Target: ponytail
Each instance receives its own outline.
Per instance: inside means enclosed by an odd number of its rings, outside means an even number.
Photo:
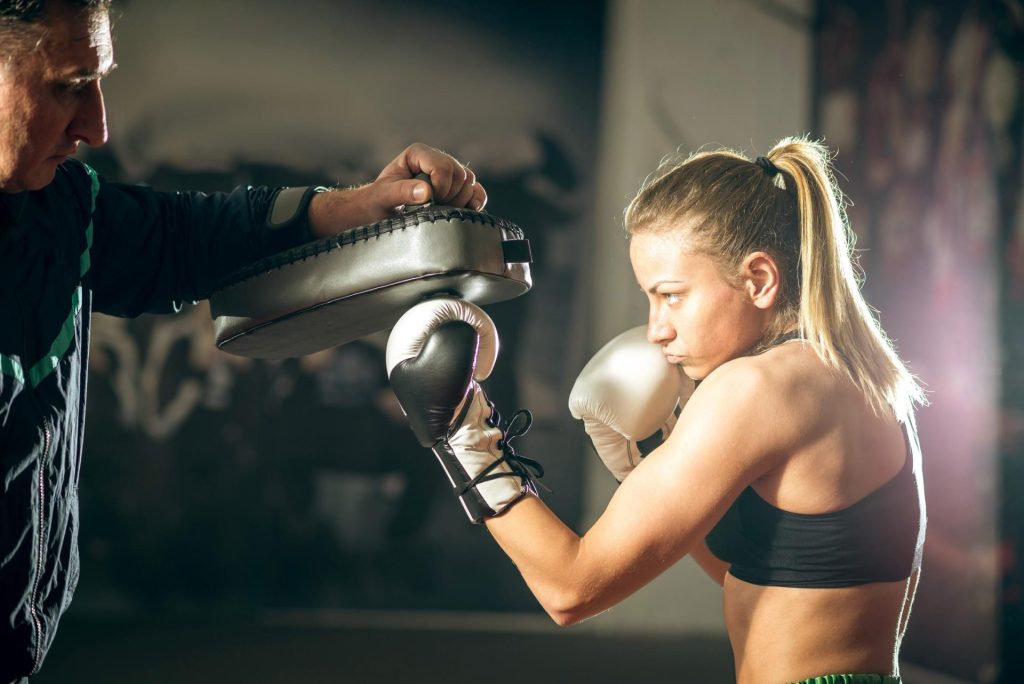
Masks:
[[[879,413],[889,406],[901,420],[908,421],[912,415],[914,405],[926,402],[923,390],[900,359],[863,295],[853,256],[855,236],[849,228],[840,192],[833,176],[828,151],[822,144],[799,138],[787,138],[774,147],[767,157],[777,168],[796,198],[800,240],[799,260],[800,266],[799,327],[802,336],[811,342],[826,365],[844,373],[861,390],[870,406]]]
[[[924,391],[903,363],[862,294],[854,257],[854,237],[846,220],[843,197],[834,180],[829,153],[823,144],[804,138],[788,138],[779,142],[766,156],[753,161],[731,150],[698,152],[684,161],[664,164],[649,179],[625,212],[627,232],[670,232],[685,224],[699,247],[721,263],[725,272],[734,272],[747,254],[764,250],[780,263],[782,286],[775,317],[764,332],[762,344],[776,339],[780,333],[796,325],[827,366],[844,374],[859,388],[868,403],[878,414],[890,408],[900,420],[913,426],[913,405],[926,403]]]

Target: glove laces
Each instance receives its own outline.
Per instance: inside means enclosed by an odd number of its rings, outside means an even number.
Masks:
[[[497,444],[503,455],[494,461],[457,491],[457,495],[461,496],[480,483],[504,477],[520,477],[527,490],[537,495],[538,486],[549,492],[552,491],[537,480],[545,475],[543,467],[537,460],[519,454],[512,444],[513,440],[526,434],[534,422],[532,414],[528,409],[518,409],[502,427],[500,415],[492,401],[487,400],[492,413],[486,421],[493,427],[500,427],[503,436]],[[507,463],[511,472],[493,472],[501,463]]]

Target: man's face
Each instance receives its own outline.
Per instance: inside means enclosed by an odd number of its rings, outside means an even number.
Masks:
[[[114,68],[109,18],[105,10],[83,16],[52,0],[47,4],[42,42],[33,50],[16,54],[5,64],[0,61],[0,192],[11,193],[41,189],[53,180],[57,166],[76,151],[79,141],[93,146],[102,145],[107,139],[105,112],[100,80]]]

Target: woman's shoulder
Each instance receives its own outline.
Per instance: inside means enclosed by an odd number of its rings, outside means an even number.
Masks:
[[[795,396],[813,397],[821,393],[832,395],[848,382],[839,372],[829,368],[810,343],[796,340],[772,348],[761,353],[737,358],[727,362],[711,373],[706,380],[731,384],[739,383],[750,390],[770,396],[780,393],[784,396]]]
[[[702,390],[706,384],[708,398],[715,394],[720,398],[729,397],[732,404],[738,407],[753,421],[761,419],[767,422],[774,432],[803,433],[821,426],[822,421],[828,420],[851,396],[852,384],[838,372],[828,367],[809,343],[794,340],[759,354],[736,358],[724,364],[709,374],[702,384]]]
[[[772,366],[766,354],[755,357],[741,357],[722,364],[705,377],[684,406],[668,443],[678,446],[682,460],[708,458],[715,462],[715,467],[738,476],[743,487],[783,464],[793,451],[800,448],[816,430],[819,419],[811,414],[820,399],[810,400],[800,385],[800,378],[809,375],[800,362],[787,358]],[[779,366],[794,365],[789,370]]]

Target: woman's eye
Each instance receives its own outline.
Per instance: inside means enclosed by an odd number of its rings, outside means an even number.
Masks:
[[[666,303],[670,305],[674,305],[680,301],[680,295],[676,293],[663,293],[663,298]]]

